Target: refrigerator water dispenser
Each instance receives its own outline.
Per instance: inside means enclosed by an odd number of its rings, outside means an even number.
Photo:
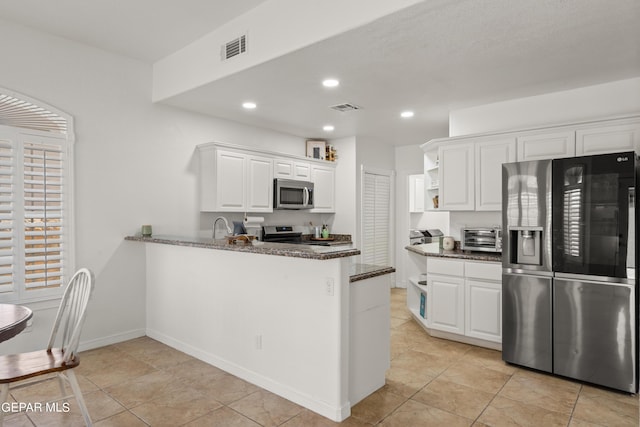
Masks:
[[[511,262],[514,264],[527,265],[542,265],[542,246],[541,242],[542,238],[542,228],[520,228],[510,230],[512,240],[511,241],[516,243],[513,247],[512,258]]]

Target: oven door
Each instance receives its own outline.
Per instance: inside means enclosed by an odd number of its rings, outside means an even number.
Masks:
[[[555,272],[634,279],[635,273],[635,154],[631,152],[553,160],[553,266]]]
[[[274,179],[274,208],[279,209],[309,209],[313,208],[313,196],[314,186],[312,182],[279,179]]]

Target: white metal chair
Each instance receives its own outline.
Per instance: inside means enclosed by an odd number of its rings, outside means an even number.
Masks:
[[[64,400],[74,396],[79,406],[87,426],[91,427],[92,423],[73,369],[80,363],[77,353],[82,326],[85,318],[86,309],[94,284],[94,276],[90,270],[83,268],[75,273],[64,292],[52,330],[47,349],[26,353],[0,356],[0,404],[6,402],[10,390],[57,378],[63,396],[53,402]],[[65,395],[65,380],[70,386],[73,394]],[[10,387],[12,383],[29,379],[33,380]],[[54,347],[56,340],[61,337],[60,347]],[[2,425],[4,412],[0,410],[0,425]],[[45,376],[45,378],[35,378]]]

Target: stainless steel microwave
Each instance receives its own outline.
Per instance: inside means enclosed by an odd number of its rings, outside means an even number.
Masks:
[[[314,207],[314,184],[311,182],[276,178],[274,181],[274,209],[310,209]]]

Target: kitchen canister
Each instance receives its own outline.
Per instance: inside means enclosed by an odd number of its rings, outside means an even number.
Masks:
[[[453,237],[449,236],[445,236],[442,240],[442,246],[444,250],[453,250],[455,246],[455,240]]]
[[[143,237],[150,237],[152,234],[152,226],[147,224],[141,226],[141,233]]]

